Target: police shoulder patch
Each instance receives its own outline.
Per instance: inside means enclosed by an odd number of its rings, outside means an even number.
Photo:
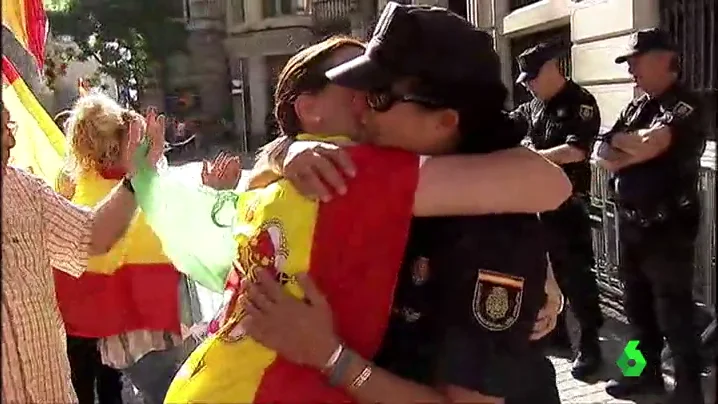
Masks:
[[[676,104],[673,108],[672,112],[674,116],[679,118],[683,118],[689,115],[693,112],[694,108],[694,107],[683,101],[680,101],[676,103]]]
[[[583,120],[587,120],[591,119],[594,115],[594,106],[584,104],[579,106],[579,115]]]
[[[491,331],[503,331],[509,329],[518,319],[520,312],[523,295],[524,283],[524,278],[483,269],[479,269],[474,292],[473,305],[474,317],[481,326]]]

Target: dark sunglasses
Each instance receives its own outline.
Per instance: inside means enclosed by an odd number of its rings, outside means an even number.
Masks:
[[[429,109],[438,109],[446,106],[445,104],[435,99],[415,94],[397,94],[389,90],[383,90],[370,92],[367,96],[367,103],[370,108],[378,112],[385,112],[392,108],[397,103],[413,103]]]

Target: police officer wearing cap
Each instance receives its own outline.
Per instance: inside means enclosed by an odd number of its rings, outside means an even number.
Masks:
[[[643,94],[630,102],[620,114],[614,126],[597,144],[594,152],[599,164],[613,173],[611,182],[619,212],[620,272],[624,286],[624,308],[634,334],[632,338],[640,341],[639,347],[648,363],[640,377],[610,381],[606,391],[615,396],[624,396],[640,392],[663,389],[660,355],[664,336],[672,350],[676,384],[672,402],[684,404],[703,403],[698,331],[694,324],[693,286],[695,241],[699,225],[698,183],[700,159],[705,147],[705,134],[701,108],[696,95],[679,84],[679,57],[669,36],[658,28],[634,33],[628,52],[615,59],[616,64],[627,63],[629,71]]]
[[[558,210],[541,214],[541,219],[550,234],[549,255],[556,278],[567,297],[580,326],[580,340],[578,346],[578,354],[572,368],[572,375],[579,380],[597,371],[602,361],[598,334],[603,321],[599,303],[599,294],[595,275],[592,270],[594,263],[590,220],[587,208],[591,177],[589,157],[600,126],[600,114],[595,98],[587,91],[560,73],[557,59],[560,54],[558,47],[547,43],[541,43],[519,54],[518,61],[521,72],[516,82],[522,84],[535,96],[532,100],[521,105],[511,113],[512,118],[522,123],[527,130],[526,144],[563,168],[573,184],[573,195]],[[570,346],[565,318],[560,320],[552,337]]]

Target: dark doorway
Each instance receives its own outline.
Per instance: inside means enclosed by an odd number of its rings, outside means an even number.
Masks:
[[[467,0],[449,0],[448,3],[448,9],[461,16],[465,18],[467,18]]]

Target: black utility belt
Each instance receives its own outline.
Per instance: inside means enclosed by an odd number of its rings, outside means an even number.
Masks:
[[[681,214],[695,209],[697,206],[696,198],[687,197],[683,197],[676,200],[646,206],[636,207],[620,203],[618,205],[618,211],[620,218],[630,223],[639,225],[643,227],[647,227],[665,222]]]

